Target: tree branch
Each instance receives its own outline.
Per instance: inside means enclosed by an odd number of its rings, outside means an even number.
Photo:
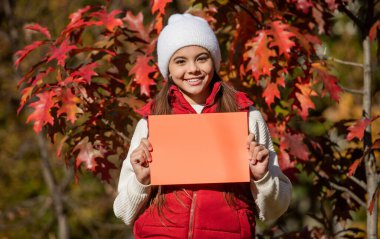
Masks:
[[[262,27],[262,25],[260,21],[256,18],[252,12],[241,3],[239,1],[233,0],[231,1],[243,9],[255,22],[258,26]]]
[[[129,142],[129,140],[127,136],[123,133],[119,131],[114,127],[112,125],[107,119],[102,118],[101,121],[106,125],[112,129],[115,133],[126,141]],[[85,95],[82,95],[87,102],[88,103],[90,103],[94,101],[90,99]]]
[[[48,187],[53,201],[53,205],[55,216],[58,222],[58,231],[59,239],[70,239],[69,229],[67,221],[67,216],[64,210],[65,208],[62,198],[62,192],[56,182],[51,165],[49,161],[49,156],[46,143],[41,134],[36,135],[37,140],[40,151],[41,157],[41,166],[43,175],[46,183]]]
[[[74,176],[74,172],[73,168],[75,167],[73,162],[75,161],[70,160],[70,162],[71,162],[67,168],[68,171],[66,171],[66,176],[62,181],[59,186],[61,192],[65,192],[67,188],[72,180]]]
[[[340,191],[345,192],[354,200],[363,207],[366,208],[367,208],[367,206],[365,202],[363,201],[350,190],[346,188],[329,181],[329,185],[333,188]]]
[[[342,60],[332,57],[328,57],[327,60],[331,60],[330,61],[339,63],[345,65],[355,66],[363,68],[363,64],[354,62],[346,61]]]
[[[364,95],[362,94],[364,94],[363,90],[357,90],[348,88],[340,84],[338,84],[343,90],[349,93],[356,94]]]
[[[112,129],[115,133],[126,141],[128,142],[129,140],[127,136],[124,135],[126,134],[124,134],[116,129],[116,128],[112,126],[110,122],[106,119],[103,118],[101,119],[103,123]]]
[[[363,189],[366,190],[367,188],[367,187],[366,183],[360,180],[354,176],[348,176],[348,178],[355,182],[355,183]]]
[[[343,12],[356,24],[359,29],[361,29],[363,26],[363,24],[358,17],[357,17],[347,8],[342,3],[338,8],[339,11]]]

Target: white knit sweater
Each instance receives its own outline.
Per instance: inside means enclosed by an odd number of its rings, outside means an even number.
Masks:
[[[279,167],[277,158],[267,126],[260,112],[255,107],[250,107],[249,116],[249,131],[254,134],[257,142],[266,146],[270,152],[269,161],[269,171],[263,178],[257,181],[251,181],[251,192],[259,211],[259,218],[262,220],[272,220],[276,219],[286,211],[290,203],[292,191],[292,185],[290,181],[282,172]],[[130,156],[132,151],[137,148],[142,138],[148,138],[148,129],[146,119],[141,119],[138,123],[132,138],[130,148],[127,157],[123,163],[119,180],[118,189],[118,193],[113,206],[115,215],[122,220],[128,225],[132,225],[141,208],[144,206],[148,199],[151,191],[151,186],[139,183],[133,170],[130,160]],[[203,107],[198,105],[193,107],[199,114]]]

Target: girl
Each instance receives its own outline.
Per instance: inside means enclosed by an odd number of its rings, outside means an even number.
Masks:
[[[204,19],[187,14],[174,14],[169,19],[168,24],[159,35],[157,47],[158,65],[161,73],[168,81],[154,100],[139,111],[143,117],[137,124],[127,157],[122,166],[117,195],[114,204],[114,214],[128,225],[134,224],[134,234],[136,238],[255,238],[255,216],[263,220],[275,220],[286,211],[290,203],[292,186],[288,178],[281,172],[267,127],[261,115],[244,93],[236,91],[221,81],[216,73],[219,69],[221,57],[218,41],[213,31]],[[207,184],[161,186],[155,187],[150,185],[150,163],[154,163],[150,153],[154,146],[149,143],[148,136],[147,118],[152,114],[181,114],[227,112],[248,111],[250,133],[247,140],[247,153],[251,176],[251,183]]]

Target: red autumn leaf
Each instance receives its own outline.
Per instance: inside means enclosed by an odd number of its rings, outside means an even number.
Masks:
[[[374,142],[371,147],[372,150],[380,150],[380,138],[377,138]]]
[[[17,84],[17,88],[19,88],[27,79],[29,85],[32,81],[34,85],[35,80],[37,77],[38,76],[34,77],[32,76],[34,75],[36,70],[42,65],[44,65],[47,61],[47,57],[45,57],[39,62],[33,66],[31,68],[19,81]],[[55,69],[51,67],[47,67],[49,68],[45,71],[48,71],[50,72],[50,69]],[[39,74],[42,74],[44,71],[43,71]]]
[[[21,92],[21,96],[20,105],[17,111],[17,114],[19,114],[19,113],[24,106],[27,100],[30,99],[32,93],[35,87],[36,86],[32,86],[24,88]]]
[[[74,148],[72,152],[74,153],[79,150],[79,152],[75,160],[76,162],[76,166],[78,169],[83,162],[85,166],[85,167],[94,172],[97,165],[96,158],[103,158],[103,154],[98,150],[94,148],[92,143],[88,141],[88,137],[86,137],[80,141]]]
[[[69,41],[70,40],[66,39],[58,46],[52,46],[51,48],[50,57],[48,58],[48,62],[49,62],[54,59],[58,60],[58,65],[62,66],[62,68],[65,64],[65,60],[67,57],[67,53],[68,53],[72,50],[78,48],[74,45],[69,45]]]
[[[61,35],[58,39],[59,41],[64,37],[69,37],[69,34],[85,27],[93,25],[102,25],[98,22],[100,21],[93,20],[89,20],[86,18],[82,18],[82,14],[92,8],[90,7],[87,9],[81,9],[75,13],[74,13],[70,15],[71,19],[71,21],[65,28],[61,33]],[[83,10],[83,12],[81,12],[79,11]]]
[[[78,70],[73,72],[71,75],[73,77],[79,77],[84,80],[87,84],[91,84],[91,80],[93,76],[97,76],[98,74],[93,70],[99,65],[95,62],[88,64],[79,68]]]
[[[247,42],[252,36],[252,32],[256,32],[257,31],[257,27],[254,21],[250,15],[247,12],[243,11],[238,14],[237,13],[236,21],[236,25],[235,29],[236,29],[233,34],[233,39],[231,42],[231,47],[229,53],[229,60],[230,68],[239,65],[241,65],[243,59],[242,59],[240,55],[236,53],[237,48],[243,43]]]
[[[129,74],[131,77],[134,73],[135,77],[134,81],[139,85],[140,85],[140,93],[141,95],[145,94],[146,96],[150,97],[150,92],[149,87],[152,85],[156,85],[156,84],[149,76],[149,74],[157,71],[155,67],[151,66],[149,63],[153,58],[154,57],[150,56],[141,55],[137,57],[136,62],[132,69],[130,70]]]
[[[161,13],[159,14],[165,15],[165,8],[168,3],[172,2],[172,0],[153,0],[153,3],[151,11],[152,13],[153,14],[158,11]]]
[[[218,22],[213,16],[215,16],[216,15],[218,11],[216,7],[212,6],[209,6],[209,7],[203,10],[199,10],[201,9],[195,10],[195,9],[191,11],[191,14],[198,17],[202,18],[205,20],[212,26]]]
[[[312,7],[313,5],[311,0],[297,0],[297,4],[296,5],[297,9],[299,9],[303,11],[304,13],[308,13],[311,6]]]
[[[313,45],[317,45],[321,44],[321,40],[316,36],[305,33],[301,33],[299,28],[293,26],[289,26],[288,28],[295,36],[295,40],[296,38],[300,45],[305,51],[306,49],[307,55],[311,56],[310,55],[313,51]]]
[[[303,142],[303,137],[305,137],[301,134],[291,134],[285,133],[280,143],[280,148],[284,148],[288,149],[289,153],[295,157],[302,160],[308,160],[309,154],[308,155],[308,150],[306,146]]]
[[[380,20],[377,20],[373,26],[371,28],[369,33],[369,37],[371,41],[375,40],[377,37],[377,33],[379,29],[380,31]]]
[[[357,168],[360,164],[362,161],[363,157],[359,159],[356,159],[353,164],[350,165],[348,174],[349,176],[353,176],[355,173]]]
[[[62,149],[64,145],[69,137],[66,135],[61,139],[61,140],[58,147],[57,152],[57,157],[58,159],[61,155]]]
[[[47,67],[49,68],[44,71],[42,71],[35,76],[37,77],[32,78],[27,82],[30,83],[33,85],[40,85],[42,83],[42,79],[48,75],[50,73],[54,71],[54,68],[52,67]]]
[[[327,2],[328,7],[332,12],[337,9],[338,5],[335,0],[325,0],[326,4]]]
[[[338,78],[334,76],[329,74],[325,74],[322,78],[324,89],[328,91],[330,95],[334,100],[338,102],[340,98],[340,96],[339,95],[342,90],[340,86],[337,84],[338,80]]]
[[[123,26],[123,23],[121,19],[115,18],[115,15],[117,15],[121,13],[121,10],[113,10],[112,12],[108,13],[103,9],[100,10],[92,13],[89,15],[99,19],[100,20],[94,23],[96,25],[105,26],[108,31],[113,32],[114,32],[115,28],[121,26]]]
[[[269,58],[276,56],[274,50],[268,48],[269,40],[266,31],[260,31],[258,36],[252,40],[247,42],[246,46],[249,50],[246,51],[243,56],[244,60],[247,61],[248,59],[248,63],[246,67],[246,71],[252,71],[252,75],[253,75],[257,81],[261,75],[270,75],[270,70],[274,68]]]
[[[36,41],[29,45],[28,45],[21,50],[18,51],[14,54],[19,57],[18,58],[15,62],[15,65],[17,69],[18,67],[20,62],[31,52],[40,46],[46,43],[48,41]]]
[[[29,121],[34,121],[34,130],[37,134],[38,133],[42,130],[43,125],[47,124],[48,123],[52,125],[53,125],[53,118],[50,113],[51,108],[55,106],[56,105],[55,92],[53,91],[49,91],[38,94],[37,93],[37,97],[40,99],[35,102],[31,103],[29,106],[35,108],[34,112],[31,113],[27,119],[26,123],[31,122]]]
[[[72,20],[70,22],[61,33],[61,35],[58,39],[58,41],[61,41],[62,38],[67,37],[68,37],[71,32],[76,31],[87,26],[94,25],[98,23],[95,21],[90,21],[86,19],[82,18],[83,14],[94,8],[91,6],[87,6],[83,8],[71,14],[70,14],[69,18]]]
[[[263,97],[265,98],[265,101],[269,107],[274,101],[275,97],[279,99],[280,99],[280,93],[278,88],[278,84],[277,83],[269,82],[268,83],[263,93]]]
[[[328,69],[320,64],[321,63],[315,63],[313,64],[312,65],[312,72],[316,73],[317,77],[317,79],[322,80],[324,88],[324,90],[328,92],[333,99],[338,102],[340,97],[339,96],[342,90],[340,86],[338,84],[338,78],[328,73]]]
[[[87,53],[92,52],[90,53],[97,52],[103,52],[108,54],[112,56],[116,56],[118,54],[114,51],[102,48],[96,47],[83,47],[79,49],[73,49],[72,52],[73,55],[80,53],[86,52]],[[106,42],[97,42],[96,45],[98,46],[102,45],[102,47],[107,47],[107,44],[103,45],[101,44]]]
[[[364,118],[365,119],[360,119],[355,122],[355,124],[347,128],[350,131],[347,136],[347,140],[350,141],[355,138],[357,138],[360,140],[362,140],[363,139],[365,130],[368,125],[370,125],[371,121],[370,119]]]
[[[62,102],[62,106],[59,108],[58,112],[58,116],[65,114],[67,115],[67,119],[71,121],[73,124],[76,120],[76,114],[83,113],[83,110],[76,105],[82,101],[72,93],[70,89],[66,89],[58,96],[61,97]]]
[[[17,111],[17,114],[20,114],[19,113],[24,106],[27,100],[30,99],[32,93],[36,85],[41,85],[42,83],[42,78],[43,78],[48,74],[54,70],[54,68],[50,67],[45,71],[43,71],[38,74],[34,77],[30,78],[28,82],[32,86],[26,87],[26,88],[22,90],[21,95],[20,105]]]
[[[292,33],[288,31],[289,26],[279,21],[275,21],[270,24],[272,29],[268,30],[268,35],[270,35],[273,37],[273,41],[271,42],[269,46],[272,47],[278,47],[279,51],[279,55],[284,54],[288,59],[291,48],[295,46],[295,42],[289,38],[295,37],[295,34]]]
[[[62,41],[60,40],[64,37],[69,37],[69,34],[72,32],[76,31],[81,28],[83,28],[87,26],[94,25],[96,24],[96,21],[86,21],[82,19],[78,19],[80,20],[71,23],[62,31],[61,35],[58,39],[58,41]]]
[[[312,85],[310,84],[301,84],[297,83],[296,86],[301,92],[296,92],[295,95],[298,101],[301,108],[301,111],[300,116],[304,119],[306,119],[309,114],[309,109],[315,109],[315,105],[311,98],[311,96],[317,96],[317,93],[313,90],[311,88]]]
[[[156,19],[155,23],[154,28],[157,32],[158,34],[162,31],[163,27],[163,15],[158,15],[156,18]]]
[[[280,149],[278,153],[279,161],[279,165],[282,170],[284,170],[289,168],[293,168],[295,164],[295,161],[291,161],[290,158],[289,154],[286,150],[287,145],[285,143],[281,143],[283,144],[280,144]]]
[[[75,12],[70,14],[69,19],[71,19],[71,23],[79,21],[82,17],[84,13],[88,12],[91,8],[92,10],[92,6],[87,6],[85,7],[80,9]]]
[[[318,34],[322,34],[325,33],[325,27],[326,23],[323,16],[323,7],[321,6],[317,3],[316,2],[314,7],[312,7],[312,15],[315,21],[318,25]]]
[[[128,11],[123,19],[126,23],[127,24],[127,28],[130,30],[138,33],[139,38],[147,42],[151,41],[150,40],[149,34],[143,24],[143,16],[142,12],[139,12],[135,17],[131,11]]]
[[[32,24],[25,26],[25,29],[41,32],[43,34],[49,39],[51,39],[51,35],[47,28],[43,27],[38,24],[34,23],[36,24]]]
[[[285,151],[285,149],[280,149],[278,153],[278,158],[279,166],[284,174],[292,181],[296,181],[297,179],[296,175],[299,171],[298,170],[295,166],[296,165],[296,161],[294,160],[290,160],[290,156],[289,156],[288,152]]]
[[[155,40],[151,40],[151,42],[149,44],[145,49],[145,54],[148,55],[153,55],[154,50],[156,49],[156,45],[158,38],[153,39]]]

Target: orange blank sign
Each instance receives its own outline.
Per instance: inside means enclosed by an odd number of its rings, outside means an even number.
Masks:
[[[190,114],[172,115],[159,115],[149,116],[149,140],[153,147],[152,158],[153,162],[150,164],[151,176],[151,184],[156,185],[182,184],[217,183],[240,182],[249,182],[250,178],[249,173],[248,154],[246,146],[246,142],[248,133],[247,118],[247,112],[235,112],[232,113]]]

